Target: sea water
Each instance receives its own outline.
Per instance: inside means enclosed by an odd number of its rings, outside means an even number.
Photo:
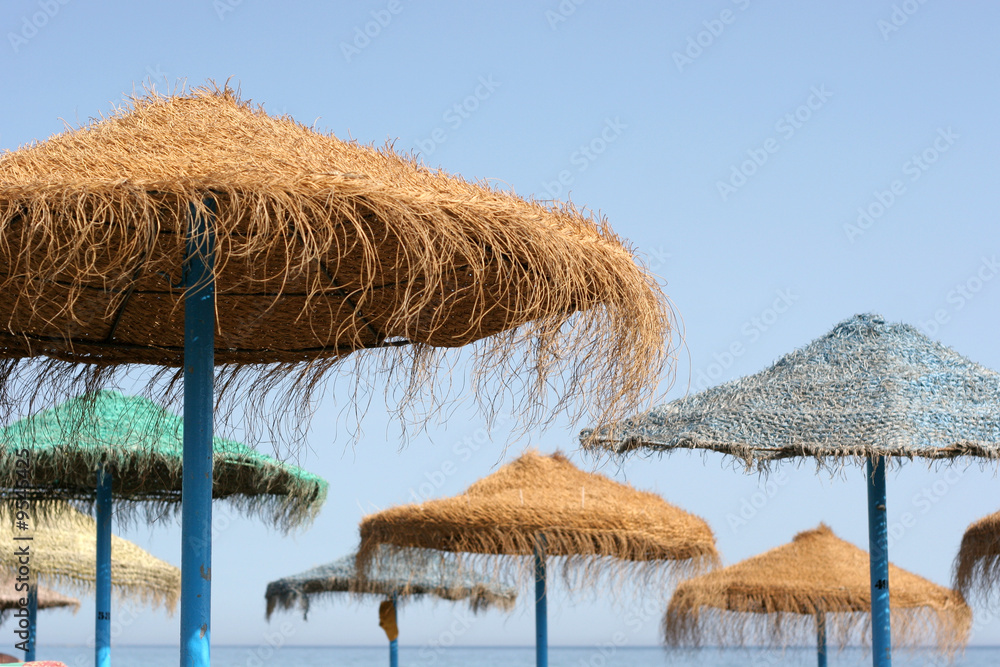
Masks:
[[[778,651],[731,649],[667,650],[660,647],[626,648],[604,647],[549,647],[549,667],[769,667],[773,665],[803,667],[817,665],[815,649],[795,648]],[[388,647],[285,647],[278,649],[244,646],[212,646],[212,663],[214,667],[325,667],[333,665],[348,667],[383,667],[388,664]],[[402,645],[399,649],[399,664],[403,667],[532,667],[535,663],[534,647],[477,647],[445,649]],[[1000,667],[1000,647],[970,647],[951,663],[929,650],[897,651],[892,655],[894,667],[923,667],[952,665],[971,667]],[[180,661],[177,647],[131,646],[115,646],[112,651],[112,662],[115,667],[176,667]],[[93,649],[74,646],[50,646],[39,649],[38,659],[60,660],[70,667],[87,667],[93,664]],[[871,664],[871,655],[860,649],[831,650],[828,660],[830,667],[860,667]]]

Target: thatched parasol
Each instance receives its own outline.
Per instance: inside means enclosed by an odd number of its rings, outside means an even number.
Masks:
[[[181,499],[183,419],[147,399],[106,390],[68,400],[56,407],[42,411],[0,429],[0,500],[16,497],[31,499],[33,509],[43,514],[52,504],[61,507],[63,500],[89,506],[95,502],[95,470],[102,468],[112,476],[111,486],[117,519],[126,518],[141,506],[149,522],[178,507]],[[226,501],[240,511],[257,516],[284,530],[313,520],[326,498],[328,485],[323,479],[291,464],[281,462],[233,440],[214,438],[213,498]],[[16,461],[27,456],[30,461],[30,487],[22,485]]]
[[[522,399],[518,413],[526,424],[544,421],[551,377],[564,378],[558,407],[593,411],[603,421],[643,401],[667,363],[671,323],[667,304],[656,282],[606,226],[568,206],[546,206],[426,168],[391,151],[348,143],[252,108],[228,90],[200,90],[188,97],[146,97],[106,119],[0,157],[0,307],[9,316],[0,333],[0,392],[50,396],[68,383],[97,388],[118,368],[151,363],[184,375],[186,428],[183,526],[184,604],[181,615],[182,651],[185,662],[208,664],[210,583],[198,573],[211,567],[211,440],[214,366],[222,365],[219,393],[268,424],[283,418],[297,426],[320,379],[334,368],[350,369],[361,383],[367,364],[397,380],[391,392],[402,410],[421,398],[440,404],[429,375],[443,360],[435,350],[484,341],[474,348],[474,393],[487,409],[503,404],[496,383]],[[266,415],[272,388],[279,414]],[[163,379],[153,375],[150,391]],[[340,365],[349,355],[355,367]]]
[[[12,611],[25,608],[21,603],[27,596],[27,592],[16,590],[16,579],[12,576],[6,575],[0,578],[0,625]],[[80,601],[74,598],[65,596],[53,590],[43,587],[37,587],[37,609],[64,608],[71,607],[75,613],[79,609]]]
[[[399,603],[428,596],[454,601],[467,600],[473,613],[490,608],[512,609],[516,600],[516,590],[501,584],[495,579],[478,577],[466,570],[461,570],[449,554],[427,550],[409,550],[386,555],[365,578],[357,577],[355,553],[302,573],[270,582],[265,592],[268,620],[276,608],[287,609],[300,608],[305,619],[313,601],[338,595],[349,594],[358,597],[374,597],[384,598],[380,604],[380,624],[385,630],[390,643],[390,665],[395,665],[398,658],[398,631],[396,623],[396,608]]]
[[[976,596],[987,602],[1000,581],[1000,512],[996,512],[972,523],[964,533],[954,567],[954,587],[967,597]]]
[[[454,497],[392,508],[364,518],[360,527],[361,539],[358,555],[360,570],[398,548],[421,548],[455,552],[460,560],[499,559],[523,573],[524,556],[535,556],[537,619],[541,624],[539,650],[544,651],[545,557],[562,556],[567,580],[588,583],[603,573],[632,575],[633,579],[659,574],[671,577],[690,576],[718,563],[712,531],[703,520],[668,503],[655,494],[637,490],[597,474],[582,472],[560,453],[549,456],[530,451]]]
[[[683,448],[718,451],[735,457],[751,468],[766,470],[772,462],[794,457],[814,457],[820,465],[836,467],[847,461],[868,461],[869,509],[872,596],[875,601],[873,628],[874,664],[886,664],[889,654],[889,584],[885,497],[885,471],[887,463],[917,457],[935,460],[972,456],[993,459],[1000,457],[1000,374],[971,361],[904,324],[888,324],[878,315],[858,315],[837,325],[829,334],[786,356],[764,371],[666,404],[616,425],[583,431],[580,439],[586,447],[601,448],[620,454],[639,449],[662,452]]]
[[[94,536],[96,528],[94,519],[67,505],[61,512],[53,512],[35,525],[30,544],[31,553],[30,568],[38,577],[39,582],[84,594],[91,593],[95,584],[96,557]],[[164,606],[170,613],[174,609],[180,590],[180,571],[175,567],[155,557],[127,540],[114,536],[112,540],[112,580],[114,590],[124,599],[154,606]],[[15,532],[9,515],[0,516],[0,542],[14,544]],[[0,567],[8,572],[17,572],[18,562],[13,549],[0,550]]]
[[[711,573],[682,582],[674,592],[663,621],[664,642],[673,646],[698,646],[707,644],[765,645],[779,648],[808,642],[815,632],[819,644],[820,664],[824,664],[827,636],[841,648],[860,639],[865,642],[871,620],[871,598],[868,554],[833,534],[823,523],[818,528],[797,534],[792,542]],[[972,612],[958,593],[890,564],[889,575],[892,582],[893,636],[898,644],[917,645],[935,641],[939,649],[950,655],[965,645],[971,625]]]

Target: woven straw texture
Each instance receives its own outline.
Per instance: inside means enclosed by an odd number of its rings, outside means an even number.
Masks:
[[[91,518],[66,505],[61,513],[51,513],[28,532],[16,531],[18,536],[33,535],[30,545],[31,553],[31,569],[42,583],[89,595],[94,591],[96,572],[96,522]],[[148,553],[133,543],[112,535],[111,588],[120,598],[154,606],[163,605],[172,613],[180,592],[180,570]],[[7,509],[0,516],[0,543],[10,545],[17,544],[12,519]],[[16,572],[18,564],[13,548],[0,550],[0,568],[10,573]]]
[[[390,554],[380,560],[364,579],[357,577],[356,554],[351,554],[335,561],[309,570],[300,574],[270,582],[266,588],[267,618],[277,608],[285,609],[300,608],[305,619],[312,602],[339,594],[350,593],[357,597],[368,596],[389,597],[395,595],[399,603],[428,596],[454,601],[467,600],[473,613],[493,607],[508,611],[512,609],[516,600],[516,591],[494,579],[479,577],[460,569],[451,555],[429,550],[413,549]]]
[[[797,534],[792,542],[736,564],[681,583],[674,592],[663,621],[664,642],[674,646],[696,646],[707,644],[763,645],[779,647],[815,643],[817,615],[824,614],[828,641],[840,647],[859,642],[865,644],[870,636],[870,613],[871,603],[868,553],[835,536],[823,523],[818,528]],[[914,646],[935,642],[940,650],[950,654],[966,645],[973,615],[960,594],[890,564],[889,573],[893,645]]]
[[[241,102],[232,90],[203,89],[184,96],[137,98],[110,117],[0,156],[0,312],[8,313],[0,328],[0,357],[15,359],[39,355],[99,367],[137,363],[181,367],[183,346],[182,269],[189,204],[204,212],[209,194],[217,204],[215,279],[217,286],[216,364],[244,370],[261,383],[274,376],[254,365],[281,363],[281,377],[295,369],[299,387],[308,387],[351,352],[380,347],[374,366],[395,371],[406,381],[401,404],[430,392],[424,377],[443,361],[433,348],[453,348],[488,338],[476,351],[474,382],[522,380],[528,406],[545,399],[553,373],[566,379],[560,407],[572,396],[583,410],[623,415],[644,401],[667,363],[672,314],[656,282],[605,224],[566,206],[547,206],[431,169],[393,151],[345,142]]]
[[[22,607],[21,600],[27,598],[27,590],[21,591],[16,590],[17,582],[13,576],[5,576],[0,579],[0,622],[1,624],[10,612]],[[39,610],[46,609],[71,607],[75,613],[79,609],[80,601],[74,598],[65,596],[48,588],[39,586],[37,590],[37,605]]]
[[[995,512],[971,524],[964,533],[955,562],[954,587],[969,599],[975,598],[990,604],[991,598],[1000,584],[1000,512]]]
[[[825,336],[784,357],[764,371],[671,402],[614,426],[582,431],[582,445],[622,453],[641,448],[660,452],[683,448],[719,451],[737,457],[749,467],[767,468],[769,462],[792,457],[814,457],[822,464],[840,465],[846,458],[861,461],[874,456],[938,459],[972,456],[995,459],[1000,455],[1000,375],[923,336],[915,328],[902,324],[888,324],[877,315],[867,314],[843,321]]]
[[[44,512],[51,505],[67,499],[86,506],[94,502],[96,491],[95,471],[102,463],[112,472],[112,498],[117,504],[116,519],[123,520],[141,505],[150,521],[172,508],[178,511],[181,498],[183,451],[183,420],[148,400],[105,390],[79,397],[0,429],[0,498],[33,497],[36,510]],[[256,514],[284,530],[312,520],[327,497],[327,482],[293,465],[282,463],[239,443],[215,437],[214,442],[213,495],[246,512]],[[28,478],[22,481],[16,461],[24,459],[27,450]]]
[[[477,482],[456,497],[391,508],[364,518],[360,526],[359,569],[364,572],[367,561],[376,560],[384,551],[375,552],[378,545],[425,548],[473,555],[519,557],[532,555],[541,542],[546,555],[564,557],[564,573],[572,587],[575,574],[579,588],[589,585],[606,571],[627,575],[622,578],[640,582],[650,576],[668,579],[698,573],[718,563],[714,536],[706,521],[664,501],[656,494],[640,491],[598,474],[581,471],[560,453],[547,456],[529,452]],[[513,574],[531,576],[529,558],[502,558]]]

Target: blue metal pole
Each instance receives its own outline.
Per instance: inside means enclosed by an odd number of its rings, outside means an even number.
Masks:
[[[97,472],[96,505],[96,602],[95,647],[95,667],[110,667],[111,617],[111,509],[112,490],[111,486],[112,474],[102,465]]]
[[[29,587],[28,596],[28,629],[29,633],[28,640],[28,648],[25,652],[25,661],[30,662],[35,660],[36,650],[37,610],[38,612],[37,595],[37,582],[33,582]]]
[[[816,617],[817,636],[818,658],[818,667],[827,667],[827,646],[825,620],[825,613],[821,612]]]
[[[874,667],[891,667],[890,608],[889,573],[886,501],[886,463],[884,457],[880,456],[876,459],[869,458],[867,462],[870,572],[872,611],[872,647]]]
[[[547,640],[547,607],[546,584],[546,563],[544,549],[544,540],[542,539],[536,544],[534,557],[535,593],[536,602],[535,609],[536,639],[536,667],[548,667]]]
[[[390,667],[398,667],[398,638],[390,641]],[[394,592],[391,597],[394,617],[396,614],[396,608],[397,596]],[[393,619],[397,621],[397,628],[398,626],[398,619]]]
[[[209,215],[200,215],[194,203],[189,206],[186,255],[184,269],[185,289],[184,408],[182,509],[181,632],[181,667],[206,667],[210,666],[212,484],[213,476],[213,396],[215,312],[215,288],[213,275],[215,246],[214,222],[216,207],[214,199],[205,199]]]

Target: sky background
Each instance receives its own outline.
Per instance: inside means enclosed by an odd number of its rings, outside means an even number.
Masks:
[[[151,80],[160,91],[228,80],[254,102],[335,135],[417,153],[426,164],[542,199],[568,199],[605,216],[661,279],[683,322],[685,337],[669,398],[757,371],[856,313],[873,312],[913,325],[988,368],[1000,369],[1000,235],[997,231],[1000,191],[990,173],[1000,152],[994,73],[1000,69],[1000,6],[987,2],[847,1],[838,3],[690,2],[412,2],[404,0],[347,3],[183,0],[167,3],[67,0],[7,0],[0,7],[0,149],[13,149],[100,116]],[[564,451],[588,470],[593,463],[576,450],[580,424],[560,419],[546,431],[509,443],[503,423],[488,436],[476,411],[462,407],[400,448],[399,432],[376,401],[353,441],[339,417],[351,384],[334,382],[312,421],[308,442],[295,460],[330,481],[329,499],[312,528],[286,537],[218,506],[213,559],[213,644],[383,644],[376,604],[317,603],[306,621],[291,613],[264,620],[266,583],[339,557],[355,548],[360,517],[429,492],[432,497],[453,495],[527,448]],[[832,477],[808,463],[782,465],[768,479],[745,473],[720,456],[679,453],[603,466],[602,471],[701,515],[712,525],[727,564],[764,551],[825,520],[840,536],[865,548],[867,542],[865,484],[860,467]],[[946,585],[961,536],[968,523],[1000,507],[995,471],[965,466],[935,469],[914,461],[888,476],[892,562]],[[534,614],[526,594],[511,616],[489,612],[469,621],[464,607],[425,602],[409,605],[400,614],[401,640],[429,661],[440,644],[531,645]],[[656,644],[662,603],[613,605],[601,598],[572,601],[557,587],[549,603],[551,643],[597,645],[624,635],[626,645]],[[116,607],[117,643],[175,644],[180,614]],[[93,597],[76,613],[42,612],[38,641],[85,644],[93,633]],[[180,565],[179,524],[115,529],[164,560]],[[1000,626],[978,607],[973,644],[1000,644]],[[0,629],[0,651],[14,642],[10,623]]]

